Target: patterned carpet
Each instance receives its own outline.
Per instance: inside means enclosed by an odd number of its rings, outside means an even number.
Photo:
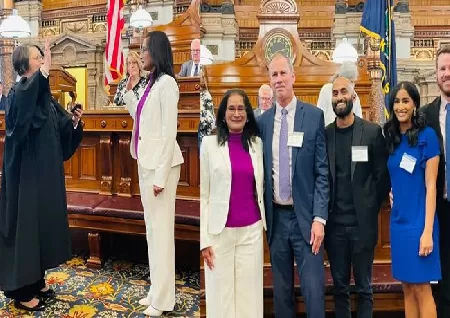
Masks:
[[[57,301],[53,303],[42,312],[33,314],[17,310],[11,300],[5,298],[0,291],[0,318],[24,317],[79,318],[135,318],[146,317],[142,312],[146,308],[139,305],[138,300],[146,295],[150,285],[148,279],[148,265],[114,260],[107,261],[102,270],[96,270],[88,269],[84,258],[75,257],[64,265],[47,272],[46,280],[57,293]],[[176,304],[173,312],[165,313],[164,317],[200,317],[199,300],[199,272],[176,271]]]

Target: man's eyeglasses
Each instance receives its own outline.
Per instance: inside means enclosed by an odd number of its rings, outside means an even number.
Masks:
[[[272,101],[272,97],[260,97],[258,98],[262,101]]]

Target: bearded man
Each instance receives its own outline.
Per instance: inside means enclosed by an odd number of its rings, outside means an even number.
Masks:
[[[351,318],[351,312],[349,292],[350,278],[352,267],[358,298],[358,318],[372,317],[373,307],[373,294],[371,284],[374,251],[377,240],[378,226],[378,215],[383,199],[387,198],[390,186],[387,165],[388,155],[380,126],[362,119],[353,113],[353,104],[356,97],[351,80],[344,77],[338,77],[333,81],[332,94],[332,107],[336,117],[335,121],[328,125],[326,129],[330,185],[329,217],[325,231],[325,247],[329,260],[334,286],[335,313],[337,318]]]

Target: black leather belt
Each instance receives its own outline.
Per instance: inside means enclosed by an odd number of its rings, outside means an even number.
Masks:
[[[292,210],[293,212],[294,208],[294,205],[290,204],[288,205],[283,205],[273,202],[273,207],[276,208],[287,210]]]

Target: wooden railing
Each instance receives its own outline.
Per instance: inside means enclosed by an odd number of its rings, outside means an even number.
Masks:
[[[116,194],[122,196],[130,196],[139,195],[137,168],[136,162],[130,155],[131,132],[134,122],[126,110],[86,110],[82,118],[84,133],[82,141],[77,151],[71,159],[65,163],[66,186],[68,191],[99,193],[109,195]],[[198,199],[199,195],[199,159],[197,136],[197,130],[199,119],[199,78],[193,78],[178,79],[180,88],[180,97],[178,117],[178,141],[185,161],[181,169],[181,175],[177,194],[179,198]],[[5,135],[5,123],[4,112],[0,112],[0,166],[2,166]]]

